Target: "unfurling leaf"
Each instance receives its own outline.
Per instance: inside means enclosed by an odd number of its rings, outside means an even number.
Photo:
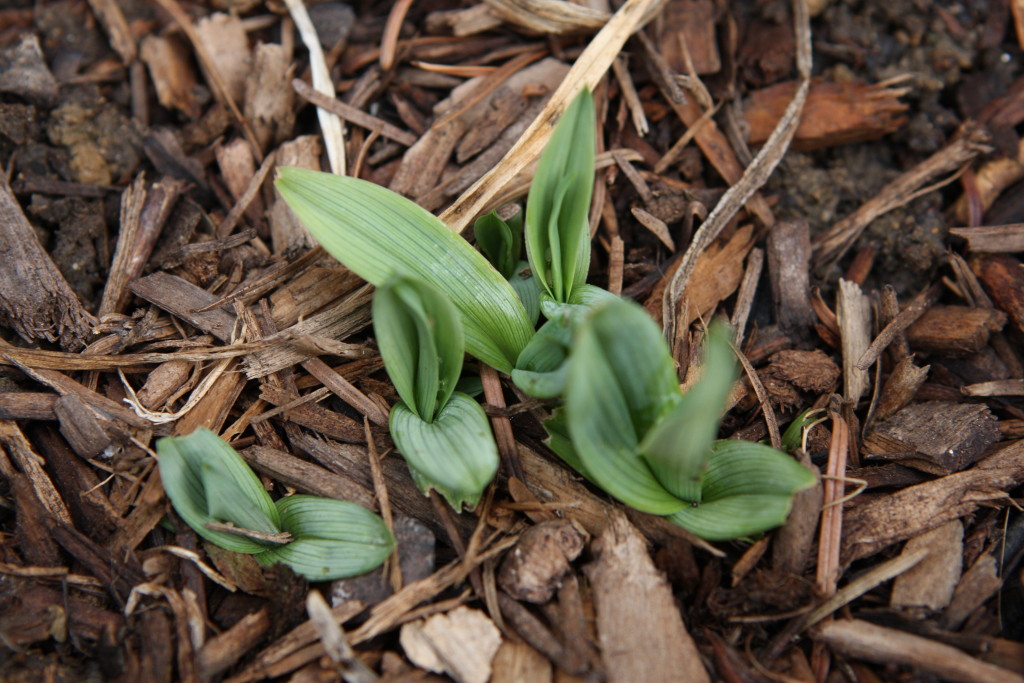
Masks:
[[[543,289],[557,302],[568,302],[576,288],[584,283],[589,269],[590,251],[589,215],[595,172],[595,118],[593,98],[589,90],[583,89],[564,112],[542,154],[528,195],[526,217],[526,243],[529,262]]]
[[[295,168],[280,168],[276,186],[290,207],[327,251],[362,278],[379,287],[396,274],[426,281],[446,294],[461,314],[464,327],[467,352],[503,372],[510,372],[516,359],[533,334],[533,328],[519,299],[509,283],[473,247],[434,216],[414,203],[387,189],[359,179]]]
[[[331,580],[365,573],[382,563],[394,549],[394,539],[381,518],[372,512],[354,503],[305,495],[295,495],[278,500],[276,506],[280,514],[282,530],[290,533],[294,540],[285,545],[267,550],[256,557],[261,564],[270,565],[279,562],[287,564],[296,572],[313,581]]]
[[[464,505],[475,506],[483,492],[496,473],[499,459],[497,449],[488,419],[481,406],[467,395],[454,392],[432,423],[421,420],[403,401],[394,405],[390,417],[390,432],[397,448],[406,460],[416,483],[425,493],[434,488],[458,511]]]
[[[503,277],[510,280],[521,258],[523,226],[523,214],[520,210],[507,222],[499,217],[497,212],[493,211],[475,220],[474,233],[477,244],[487,259]]]
[[[694,503],[702,502],[701,479],[711,453],[711,447],[717,435],[719,422],[736,375],[728,329],[723,323],[715,323],[710,328],[704,348],[704,360],[703,373],[699,380],[683,398],[647,432],[638,449],[662,485],[675,496]]]
[[[162,438],[157,443],[160,473],[164,488],[175,509],[181,517],[198,535],[228,550],[249,554],[260,553],[273,545],[240,535],[208,529],[208,523],[229,523],[242,529],[272,534],[280,531],[280,516],[270,497],[255,474],[235,450],[209,430],[201,428],[187,436]]]
[[[450,301],[442,292],[422,281],[397,277],[389,280],[375,292],[372,309],[374,330],[386,370],[402,400],[420,418],[430,423],[447,401],[459,379],[463,363],[464,347],[463,331],[458,312]]]

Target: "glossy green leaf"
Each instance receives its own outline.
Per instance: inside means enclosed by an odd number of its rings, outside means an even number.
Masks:
[[[565,390],[566,421],[573,448],[587,475],[604,490],[621,501],[640,510],[656,514],[667,514],[682,508],[686,504],[665,490],[636,451],[639,442],[638,427],[642,427],[670,401],[678,399],[678,390],[674,384],[666,384],[659,376],[657,357],[632,354],[638,350],[650,350],[644,327],[648,324],[653,327],[660,343],[664,344],[652,320],[636,305],[621,300],[604,305],[580,325],[574,337]],[[655,393],[644,395],[644,387]]]
[[[711,326],[704,348],[704,366],[701,378],[682,399],[647,432],[639,447],[639,451],[661,484],[674,495],[690,502],[701,502],[701,478],[708,461],[728,395],[735,379],[735,364],[729,342],[729,330],[724,324],[716,323]]]
[[[387,371],[400,397],[417,416],[430,423],[454,390],[462,369],[464,352],[463,331],[458,311],[441,291],[423,281],[397,277],[389,280],[375,292],[373,303],[373,323],[379,349]]]
[[[551,416],[542,423],[549,436],[544,443],[567,464],[583,476],[593,481],[587,473],[583,464],[572,443],[568,428],[568,422],[564,407],[559,407],[554,410]]]
[[[406,460],[417,483],[425,492],[435,488],[455,510],[460,510],[463,505],[474,506],[496,473],[498,465],[498,452],[488,419],[480,405],[466,395],[455,392],[432,423],[423,421],[403,402],[396,403],[390,414],[390,432],[397,448]]]
[[[590,241],[588,218],[594,182],[595,144],[595,119],[593,97],[585,88],[563,113],[541,157],[528,195],[526,217],[526,242],[529,261],[543,288],[557,301],[567,302],[576,287],[584,283],[589,269]]]
[[[394,540],[383,521],[378,515],[354,503],[303,495],[295,495],[277,501],[283,531],[289,532],[294,540],[287,544],[266,551],[256,557],[261,564],[270,565],[279,562],[287,564],[295,571],[312,581],[332,580],[365,573],[381,564],[394,549]]]
[[[477,219],[474,224],[474,234],[478,246],[489,262],[507,279],[511,278],[520,260],[522,248],[522,211],[516,213],[511,224],[503,220],[498,216],[496,210]]]
[[[161,438],[156,445],[162,482],[169,499],[180,516],[198,535],[228,550],[250,554],[263,552],[272,545],[234,534],[206,529],[208,523],[230,523],[241,528],[267,533],[280,532],[280,515],[258,478],[236,451],[211,431],[201,428],[187,436]]]
[[[387,189],[359,179],[288,167],[280,169],[276,186],[290,207],[327,251],[362,278],[379,287],[396,274],[422,279],[439,289],[449,297],[462,316],[467,352],[503,372],[510,372],[516,359],[533,334],[533,328],[519,299],[512,287],[473,247],[434,216],[414,203]]]

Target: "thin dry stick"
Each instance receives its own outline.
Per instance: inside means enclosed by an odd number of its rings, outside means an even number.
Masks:
[[[698,258],[718,236],[722,230],[743,206],[767,180],[784,155],[797,129],[810,86],[811,64],[811,39],[809,19],[805,0],[794,0],[795,29],[797,48],[797,64],[800,80],[794,97],[771,135],[738,182],[728,189],[694,237],[663,296],[662,318],[665,323],[665,336],[670,341],[676,339],[676,324],[680,303],[686,287],[696,267]]]
[[[936,284],[915,297],[912,301],[887,324],[856,363],[856,368],[860,370],[866,370],[874,364],[888,346],[892,343],[896,336],[904,331],[927,311],[930,306],[936,302],[941,292],[941,286]]]
[[[735,309],[731,323],[734,331],[734,343],[737,348],[742,348],[746,326],[756,293],[758,283],[762,272],[764,260],[764,251],[759,248],[753,248],[748,256],[747,267],[740,285]]]
[[[766,423],[773,448],[781,450],[782,442],[777,420],[768,395],[755,369],[739,348],[735,345],[731,345],[735,355],[739,360],[758,398]]]
[[[207,52],[192,23],[191,19],[176,0],[155,0],[169,14],[187,36],[211,81],[211,85],[217,98],[226,104],[234,117],[242,127],[244,135],[251,146],[255,157],[262,161],[263,153],[257,138],[251,126],[238,107],[231,96],[215,63]]]
[[[414,144],[418,138],[413,134],[336,98],[328,96],[318,91],[300,79],[293,79],[292,86],[296,93],[309,102],[367,130],[379,130],[380,135],[408,147]]]
[[[314,89],[331,99],[335,97],[334,87],[317,32],[302,0],[284,0],[290,14],[309,53],[310,67]],[[317,106],[317,114],[323,135],[324,142],[332,172],[338,175],[345,175],[346,169],[344,135],[341,119],[337,115]]]
[[[376,424],[383,426],[388,425],[388,416],[380,406],[324,362],[317,357],[303,362],[303,367],[340,398]]]
[[[379,680],[377,675],[359,659],[335,618],[330,608],[321,594],[313,589],[307,596],[306,605],[310,621],[315,628],[326,653],[338,666],[339,672],[346,683],[372,683]]]
[[[832,433],[827,468],[828,477],[824,479],[823,487],[824,491],[818,554],[816,579],[818,592],[829,597],[835,593],[840,569],[840,545],[842,525],[842,505],[837,503],[843,498],[845,486],[843,477],[845,473],[849,447],[851,439],[849,427],[835,406],[830,406],[829,410],[832,421]]]
[[[651,10],[663,0],[627,0],[587,46],[547,104],[516,143],[499,163],[469,188],[441,215],[441,219],[460,234],[493,198],[523,169],[539,157],[558,119],[582,87],[595,88],[630,35],[653,17]]]
[[[388,489],[381,467],[375,441],[368,418],[364,417],[364,432],[367,444],[367,453],[375,495],[378,501],[381,516],[390,533],[394,536],[394,522]],[[393,593],[401,590],[403,581],[397,545],[389,558],[390,566],[389,578]]]
[[[512,430],[509,417],[493,416],[490,419],[501,457],[508,475],[523,480],[523,475],[518,460],[518,450]],[[500,379],[496,370],[485,364],[481,364],[481,377],[485,399],[490,406],[501,408],[506,407]]]

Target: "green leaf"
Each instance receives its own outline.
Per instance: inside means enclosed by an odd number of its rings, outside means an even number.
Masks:
[[[536,325],[540,315],[540,302],[541,288],[538,280],[534,275],[527,261],[519,261],[508,279],[509,283],[515,291],[524,307],[532,325]]]
[[[511,279],[519,261],[522,248],[522,212],[517,212],[511,225],[499,217],[495,210],[488,214],[477,219],[474,224],[474,232],[477,244],[490,263],[507,279]]]
[[[810,427],[820,420],[820,417],[823,411],[819,409],[808,408],[797,416],[786,429],[781,438],[782,444],[782,450],[789,452],[793,452],[802,447],[803,441],[803,430]]]
[[[711,541],[722,541],[742,538],[768,530],[784,523],[790,508],[792,497],[779,495],[747,495],[727,498],[686,508],[667,516],[669,520],[703,539]]]
[[[572,443],[568,429],[568,422],[564,407],[559,407],[553,411],[551,417],[544,421],[543,425],[549,436],[545,441],[546,445],[571,467],[586,478],[593,480],[587,473],[581,460]]]
[[[290,207],[327,251],[362,278],[379,287],[395,273],[422,279],[445,293],[462,315],[466,351],[503,372],[510,372],[516,359],[533,334],[533,328],[519,299],[509,283],[467,242],[427,211],[390,190],[359,179],[295,168],[280,168],[276,186]]]
[[[417,483],[424,492],[434,489],[444,496],[454,509],[460,510],[463,505],[474,506],[496,473],[498,465],[498,452],[488,419],[482,408],[471,397],[455,392],[433,422],[424,422],[403,402],[396,403],[390,414],[390,432],[397,448],[406,460]]]
[[[209,430],[201,428],[187,436],[161,438],[156,445],[162,482],[169,499],[180,516],[198,535],[228,550],[250,554],[264,552],[270,544],[235,534],[207,529],[207,523],[231,523],[241,528],[268,533],[279,533],[281,520],[277,510],[259,479],[235,450]]]
[[[394,549],[394,540],[383,521],[378,515],[354,503],[303,495],[295,495],[277,501],[283,530],[289,532],[294,540],[285,545],[268,550],[256,557],[261,564],[270,565],[279,562],[287,564],[295,571],[312,581],[332,580],[365,573],[381,564]]]
[[[565,390],[566,421],[573,448],[587,475],[609,494],[632,507],[655,514],[668,514],[683,508],[686,504],[665,490],[636,451],[639,442],[638,427],[643,427],[670,402],[679,398],[678,389],[674,382],[666,383],[661,375],[663,369],[656,356],[636,355],[635,351],[650,351],[647,325],[651,326],[660,343],[665,345],[653,321],[636,305],[620,300],[608,304],[592,314],[577,330],[570,359]]]
[[[387,371],[400,397],[419,418],[431,422],[447,401],[459,379],[463,363],[464,339],[459,313],[449,299],[439,290],[423,281],[397,277],[389,280],[375,292],[373,303],[373,323],[378,345]]]
[[[555,301],[567,302],[576,287],[584,283],[589,269],[590,239],[588,218],[594,182],[595,144],[595,120],[593,98],[585,87],[569,106],[559,121],[541,157],[528,195],[526,217],[526,242],[529,261],[542,286]]]
[[[703,375],[692,389],[646,433],[639,447],[639,451],[661,484],[675,496],[691,502],[701,502],[701,478],[708,461],[725,404],[735,378],[735,365],[729,342],[729,330],[724,324],[716,323],[711,326],[704,348],[704,362]]]
[[[704,479],[703,495],[705,500],[710,502],[731,497],[750,495],[789,495],[813,485],[816,480],[814,473],[790,456],[763,444],[739,440],[720,440],[715,442]]]
[[[815,484],[815,475],[791,457],[762,444],[736,440],[721,440],[715,442],[704,478],[702,491],[704,500],[700,505],[686,508],[669,516],[671,521],[708,540],[727,540],[756,534],[783,524],[788,514],[794,493]]]
[[[517,359],[516,368],[511,374],[513,380],[518,387],[531,396],[538,398],[554,398],[561,395],[564,389],[567,367],[566,361],[572,337],[572,328],[569,320],[565,318],[556,318],[547,320]]]

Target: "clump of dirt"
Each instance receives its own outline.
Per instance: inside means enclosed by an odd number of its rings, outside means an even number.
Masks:
[[[70,155],[70,170],[75,181],[109,186],[112,182],[126,182],[141,160],[142,135],[136,123],[122,114],[118,107],[108,102],[92,88],[77,90],[52,112],[47,127],[48,138],[55,145],[66,148]]]

